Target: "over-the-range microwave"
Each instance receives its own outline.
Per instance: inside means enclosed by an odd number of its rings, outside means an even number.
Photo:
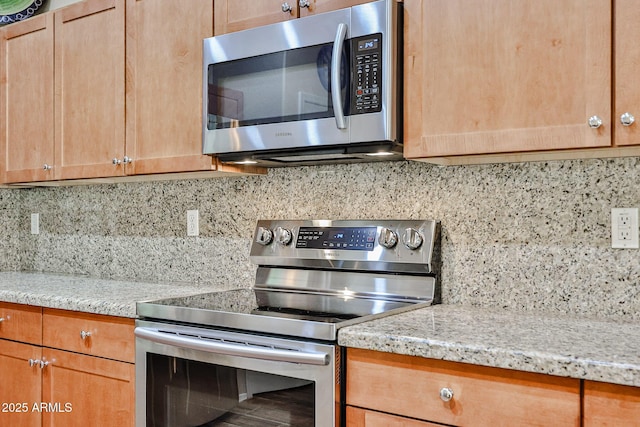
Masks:
[[[402,3],[397,0],[380,0],[347,8],[204,39],[203,88],[203,153],[217,156],[222,162],[243,163],[256,163],[266,166],[284,166],[402,159]]]

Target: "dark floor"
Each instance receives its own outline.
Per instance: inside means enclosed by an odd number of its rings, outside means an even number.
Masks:
[[[310,427],[314,427],[314,385],[310,384],[305,386],[254,395],[252,399],[242,402],[230,412],[201,427]]]

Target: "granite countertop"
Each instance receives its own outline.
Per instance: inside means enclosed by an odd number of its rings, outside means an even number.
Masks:
[[[640,386],[640,322],[593,319],[541,313],[517,312],[501,310],[449,305],[438,305],[343,328],[339,332],[338,343],[344,346],[503,368],[634,386]]]
[[[213,290],[194,285],[184,284],[168,284],[135,282],[101,279],[72,275],[65,275],[42,273],[0,272],[0,301],[46,307],[132,318],[136,318],[136,302],[148,300],[191,295]]]

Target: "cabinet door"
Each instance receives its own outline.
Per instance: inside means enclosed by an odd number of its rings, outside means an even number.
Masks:
[[[584,402],[583,427],[608,426],[626,426],[637,425],[640,419],[640,388],[602,383],[590,381],[584,381]]]
[[[639,127],[640,113],[640,77],[637,72],[640,68],[640,45],[638,41],[640,37],[640,28],[637,24],[640,20],[640,8],[637,0],[616,0],[614,4],[615,10],[615,46],[614,50],[615,60],[615,105],[613,119],[614,125],[614,140],[617,145],[629,145],[640,144],[640,131]],[[628,126],[623,125],[621,116],[626,113],[633,115],[636,122]]]
[[[215,20],[214,29],[216,35],[232,32],[297,18],[298,16],[298,0],[262,0],[258,2],[251,0],[215,0],[214,4],[215,6],[214,16]],[[282,10],[285,3],[292,9],[287,11]]]
[[[213,36],[213,0],[127,0],[127,125],[126,153],[133,161],[127,168],[127,174],[142,174],[212,170],[212,157],[202,155],[202,39]]]
[[[0,107],[2,120],[0,122],[2,155],[5,161],[5,182],[18,182],[41,181],[52,179],[54,171],[44,167],[54,165],[54,104],[53,15],[45,14],[6,27],[1,31],[0,48],[1,92]]]
[[[304,7],[300,7],[300,17],[303,17],[319,13],[350,7],[356,5],[367,3],[373,0],[307,0]]]
[[[483,0],[471,2],[463,0],[418,0],[405,3],[405,157],[416,158],[611,146],[611,2],[602,0],[544,0],[533,2],[514,2],[510,0]],[[592,116],[600,116],[603,125],[596,129],[589,128],[588,119]]]
[[[0,302],[0,338],[23,342],[38,345],[42,345],[42,308],[37,306]]]
[[[0,425],[16,427],[41,427],[41,413],[33,410],[33,405],[41,403],[41,369],[39,364],[33,362],[41,360],[41,351],[40,347],[4,340],[0,340],[0,405]]]
[[[50,402],[57,405],[54,410],[43,413],[43,426],[84,427],[88,425],[134,426],[134,364],[110,360],[101,358],[45,348],[43,352],[43,358],[48,364],[42,371],[42,380],[43,386],[42,402]]]
[[[56,128],[55,136],[56,178],[61,179],[86,178],[124,175],[124,165],[113,165],[112,159],[122,159],[124,155],[125,127],[125,79],[124,0],[89,0],[74,4],[55,12]]]

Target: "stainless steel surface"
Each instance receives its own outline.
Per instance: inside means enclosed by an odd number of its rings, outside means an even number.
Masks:
[[[136,337],[136,426],[146,426],[147,388],[147,354],[157,354],[216,365],[312,381],[315,389],[315,427],[335,426],[336,408],[335,402],[339,401],[337,382],[339,363],[336,357],[336,346],[311,342],[260,336],[222,331],[214,331],[207,329],[136,320],[136,327],[143,329],[169,329],[187,335],[203,335],[216,339],[259,346],[269,346],[313,354],[323,354],[327,356],[327,364],[319,365],[294,363],[286,361],[257,359],[252,357],[239,357],[168,344]]]
[[[439,238],[439,223],[431,220],[364,220],[360,221],[330,220],[284,221],[272,220],[274,221],[258,221],[255,236],[261,236],[260,230],[273,230],[279,227],[289,229],[293,235],[293,243],[286,246],[269,244],[264,245],[255,239],[250,250],[250,260],[258,265],[338,269],[347,270],[426,274],[435,272],[438,267],[434,264],[438,261],[436,248]],[[345,250],[335,247],[329,247],[322,249],[296,248],[295,244],[301,227],[317,227],[329,229],[333,227],[373,227],[377,231],[374,245],[371,251],[361,251]],[[384,230],[390,230],[400,236],[407,229],[413,229],[424,241],[415,251],[403,245],[387,248],[380,244],[376,244]]]
[[[624,126],[630,126],[635,122],[635,118],[631,113],[627,112],[624,112],[620,117],[621,124]]]
[[[348,8],[214,37],[204,40],[203,83],[203,153],[217,155],[222,161],[235,162],[251,161],[260,163],[266,166],[288,166],[309,164],[393,160],[402,159],[400,106],[401,102],[400,62],[401,57],[399,37],[403,31],[400,27],[402,15],[401,4],[396,0],[381,0]],[[337,29],[344,25],[348,39],[379,33],[383,34],[382,47],[380,95],[381,112],[346,115],[343,123],[340,116],[244,126],[232,126],[222,129],[208,130],[208,65],[222,63],[274,53],[334,42]],[[390,152],[390,156],[369,156],[381,151]],[[334,109],[340,109],[342,104],[334,101]],[[333,67],[334,74],[340,67]],[[337,82],[332,81],[333,88]]]
[[[602,126],[603,122],[601,118],[599,116],[595,115],[589,118],[588,123],[589,127],[596,129]]]
[[[454,396],[454,393],[452,389],[446,387],[441,389],[439,394],[442,401],[444,402],[448,402],[452,400]]]
[[[306,352],[295,349],[274,348],[273,343],[259,344],[253,342],[229,342],[206,329],[201,331],[197,334],[185,332],[178,327],[169,328],[165,326],[159,328],[141,327],[135,328],[135,336],[153,342],[189,349],[232,356],[247,357],[257,359],[316,365],[328,365],[331,356],[325,353],[311,352]]]

